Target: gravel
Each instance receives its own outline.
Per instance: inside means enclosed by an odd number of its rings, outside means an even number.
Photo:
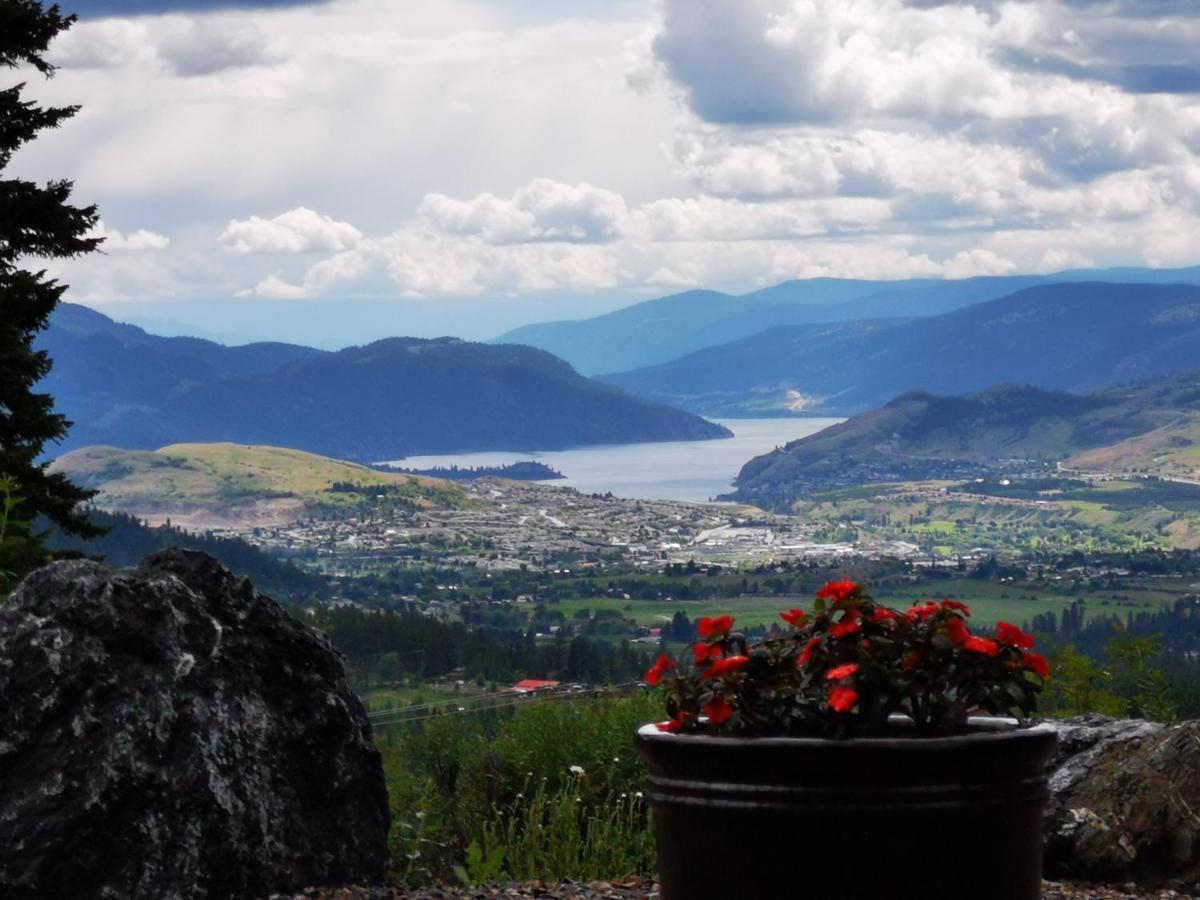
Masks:
[[[411,889],[399,888],[364,888],[311,889],[296,895],[273,895],[269,900],[487,900],[491,898],[541,898],[545,900],[650,900],[658,897],[657,885],[653,881],[638,879],[613,881],[505,884],[467,888],[447,887]],[[1195,893],[1172,890],[1149,891],[1133,885],[1096,885],[1044,882],[1042,900],[1166,900],[1200,895]]]

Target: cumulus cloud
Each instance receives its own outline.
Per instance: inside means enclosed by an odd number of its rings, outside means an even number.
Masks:
[[[134,65],[166,71],[184,77],[208,75],[230,69],[267,64],[278,60],[271,51],[266,33],[252,20],[243,17],[214,15],[206,17],[160,16],[148,19],[100,19],[77,24],[54,43],[50,57],[53,63],[65,69],[111,69]]]
[[[184,76],[206,75],[226,69],[267,63],[272,60],[265,33],[253,23],[226,19],[197,19],[184,21],[177,27],[167,29],[158,42],[157,50],[160,58],[177,73]]]
[[[149,230],[141,229],[128,233],[124,233],[116,229],[107,227],[103,221],[99,221],[90,236],[102,239],[103,243],[99,249],[106,251],[132,251],[163,250],[170,246],[170,238]]]
[[[509,198],[501,198],[486,192],[464,202],[439,193],[427,195],[420,204],[419,215],[434,226],[455,234],[479,236],[489,243],[519,243],[545,241],[562,241],[582,243],[602,242],[615,237],[626,211],[625,201],[619,194],[584,183],[573,186],[545,178],[538,178],[521,187]]]
[[[304,207],[299,207],[269,219],[252,215],[248,220],[231,220],[218,237],[219,243],[227,250],[237,253],[292,253],[339,252],[354,246],[362,237],[361,232],[349,223],[338,221]]]
[[[453,0],[427,5],[341,0],[320,6],[86,19],[53,46],[62,76],[39,88],[50,102],[83,104],[81,116],[14,162],[28,178],[74,177],[78,191],[116,220],[136,219],[139,204],[153,203],[173,242],[159,254],[124,254],[120,284],[81,262],[72,283],[111,296],[136,295],[139,272],[148,291],[315,299],[349,295],[435,297],[638,291],[701,285],[736,291],[797,277],[951,277],[1089,266],[1196,264],[1200,223],[1200,105],[1194,47],[1200,44],[1200,7],[1188,0],[669,0],[589,18],[573,3],[515,15],[509,6]]]

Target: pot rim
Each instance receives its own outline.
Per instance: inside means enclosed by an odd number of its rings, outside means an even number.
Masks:
[[[641,725],[636,732],[637,739],[646,742],[715,748],[719,747],[733,749],[757,747],[813,747],[835,745],[841,748],[912,748],[915,744],[932,749],[1013,740],[1044,740],[1046,735],[1057,735],[1057,730],[1046,721],[1022,729],[1016,719],[1004,717],[973,716],[968,719],[968,726],[975,729],[962,734],[935,736],[898,736],[837,738],[813,736],[733,736],[659,731],[654,722]],[[893,715],[888,720],[899,724],[911,721],[908,717]]]

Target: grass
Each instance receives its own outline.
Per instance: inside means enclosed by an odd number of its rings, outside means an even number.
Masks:
[[[1027,622],[1036,615],[1052,611],[1056,616],[1080,596],[1087,601],[1092,615],[1154,610],[1164,603],[1173,601],[1188,590],[1185,584],[1165,584],[1160,590],[1124,589],[1117,592],[1119,599],[1113,599],[1111,593],[1097,595],[1072,590],[1068,585],[1002,584],[963,578],[929,582],[898,588],[875,588],[871,593],[889,605],[905,608],[918,600],[930,597],[953,597],[971,605],[974,621],[987,626],[1001,620],[1017,623]],[[560,610],[570,621],[578,610],[614,610],[641,626],[654,627],[666,625],[678,610],[694,621],[700,617],[726,613],[733,614],[741,627],[779,623],[778,613],[794,606],[809,606],[810,597],[744,595],[740,597],[690,601],[676,600],[629,600],[602,598],[564,600],[550,608]]]
[[[71,452],[55,461],[54,470],[68,473],[76,482],[99,491],[98,504],[118,507],[136,513],[144,509],[158,510],[168,506],[217,509],[264,500],[295,498],[310,503],[344,505],[362,502],[363,494],[334,494],[329,489],[339,481],[371,486],[408,488],[415,501],[427,504],[455,499],[464,493],[460,487],[437,479],[380,472],[360,465],[292,449],[222,443],[168,445],[156,451],[128,451],[110,447],[89,447]]]
[[[474,883],[514,880],[578,878],[609,879],[653,871],[653,845],[645,806],[638,794],[645,786],[645,771],[632,743],[637,726],[663,717],[662,697],[655,691],[624,698],[536,701],[505,713],[433,716],[414,727],[375,735],[383,755],[393,821],[391,841],[394,879],[414,885],[456,880]]]

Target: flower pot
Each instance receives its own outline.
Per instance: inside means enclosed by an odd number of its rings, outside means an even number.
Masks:
[[[747,738],[665,733],[648,724],[638,731],[637,745],[650,770],[648,796],[653,812],[662,900],[715,896],[845,898],[893,898],[1035,900],[1040,896],[1043,808],[1048,796],[1046,769],[1057,738],[1048,728],[1017,729],[1011,720],[979,718],[963,736],[927,738],[903,735],[907,721],[894,722],[895,736],[839,740],[816,738]]]

